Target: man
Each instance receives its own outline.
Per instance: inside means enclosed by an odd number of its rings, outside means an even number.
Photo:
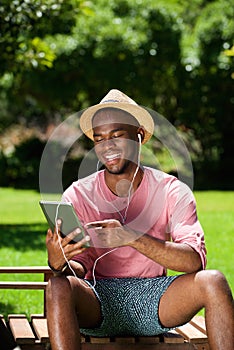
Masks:
[[[150,113],[118,90],[111,90],[98,105],[93,106],[84,111],[80,120],[80,127],[86,135],[93,140],[96,154],[105,169],[73,183],[64,193],[63,200],[72,202],[79,217],[89,235],[80,242],[73,244],[68,244],[78,232],[73,232],[64,238],[59,237],[60,220],[58,220],[58,232],[48,231],[47,238],[48,262],[55,275],[49,282],[47,290],[47,321],[52,349],[76,350],[80,348],[80,331],[85,334],[98,336],[133,335],[156,335],[187,322],[201,309],[205,307],[206,323],[211,350],[222,350],[225,343],[225,350],[233,350],[233,299],[225,277],[218,271],[205,271],[206,255],[203,232],[197,217],[194,197],[187,186],[175,178],[157,170],[140,166],[140,146],[148,141],[154,130],[154,124]],[[166,276],[167,268],[185,273],[179,276]],[[89,240],[91,248],[82,247]]]

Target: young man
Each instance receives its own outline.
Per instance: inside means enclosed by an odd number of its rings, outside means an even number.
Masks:
[[[225,350],[233,350],[233,299],[225,277],[218,271],[205,271],[206,255],[203,232],[197,218],[195,201],[191,192],[187,186],[175,178],[157,170],[141,166],[139,161],[141,144],[146,143],[154,132],[154,124],[151,115],[127,96],[117,90],[111,90],[98,105],[93,106],[84,111],[80,120],[80,126],[84,133],[93,140],[97,157],[106,168],[74,183],[64,193],[63,200],[72,202],[79,217],[90,236],[75,244],[68,244],[78,232],[71,233],[63,239],[55,232],[48,230],[47,238],[48,262],[55,275],[49,282],[47,290],[47,316],[50,339],[53,350],[80,350],[80,331],[85,334],[98,336],[133,335],[155,335],[187,322],[201,309],[205,308],[206,323],[211,350],[222,350],[225,343]],[[185,273],[179,276],[166,276],[167,268]],[[90,239],[90,248],[82,247]]]

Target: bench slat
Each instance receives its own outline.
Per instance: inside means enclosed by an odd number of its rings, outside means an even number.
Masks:
[[[7,274],[11,273],[15,274],[20,273],[31,273],[35,274],[36,273],[40,273],[44,274],[47,273],[51,273],[51,269],[47,266],[0,266],[0,273],[5,273]]]
[[[47,285],[47,282],[23,282],[25,281],[19,282],[11,282],[8,281],[4,282],[0,282],[0,289],[23,289],[41,290],[45,290]]]
[[[9,325],[12,333],[17,344],[34,344],[35,342],[35,337],[28,321],[25,315],[9,315],[8,317],[9,321]]]
[[[197,316],[194,316],[192,320],[189,322],[203,333],[206,335],[207,334],[206,329],[205,320],[203,316],[195,315]]]
[[[106,344],[111,342],[111,339],[108,337],[98,337],[90,336],[89,338],[89,342],[93,344]]]
[[[189,323],[186,324],[177,328],[176,327],[176,331],[188,340],[189,342],[198,344],[201,343],[208,343],[207,336],[191,324]]]
[[[46,318],[33,318],[32,321],[32,325],[38,338],[41,342],[42,343],[48,342],[49,340],[49,338],[47,326],[47,322]]]
[[[146,337],[137,337],[136,341],[137,343],[146,344],[158,344],[160,342],[160,338],[157,336],[148,336]]]
[[[172,331],[163,334],[163,341],[166,343],[171,343],[175,344],[180,343],[184,343],[184,337],[176,331],[174,330],[170,330]]]
[[[111,343],[105,344],[96,344],[86,343],[82,344],[82,350],[193,350],[198,349],[190,343],[186,343],[170,344],[163,343],[152,345],[154,344],[142,344],[138,343],[130,344],[123,344],[112,342]]]
[[[117,336],[119,337],[115,337],[114,340],[116,343],[123,344],[134,344],[135,342],[135,337],[131,336]]]

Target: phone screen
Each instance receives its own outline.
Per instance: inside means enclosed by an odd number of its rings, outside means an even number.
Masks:
[[[68,202],[46,201],[40,201],[39,203],[48,223],[51,230],[54,230],[57,220],[60,219],[62,220],[60,231],[62,236],[65,236],[72,232],[77,228],[80,228],[81,232],[69,243],[76,243],[86,236],[85,235],[84,229],[81,224],[72,204],[72,203]],[[84,246],[88,247],[91,245],[87,241]]]

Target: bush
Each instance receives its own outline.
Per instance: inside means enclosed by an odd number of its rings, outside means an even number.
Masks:
[[[0,155],[0,187],[8,186],[16,188],[33,189],[38,189],[38,178],[40,162],[41,157],[45,144],[45,143],[34,137],[24,141],[19,145],[15,147],[15,151],[9,156],[5,156],[2,152]]]

